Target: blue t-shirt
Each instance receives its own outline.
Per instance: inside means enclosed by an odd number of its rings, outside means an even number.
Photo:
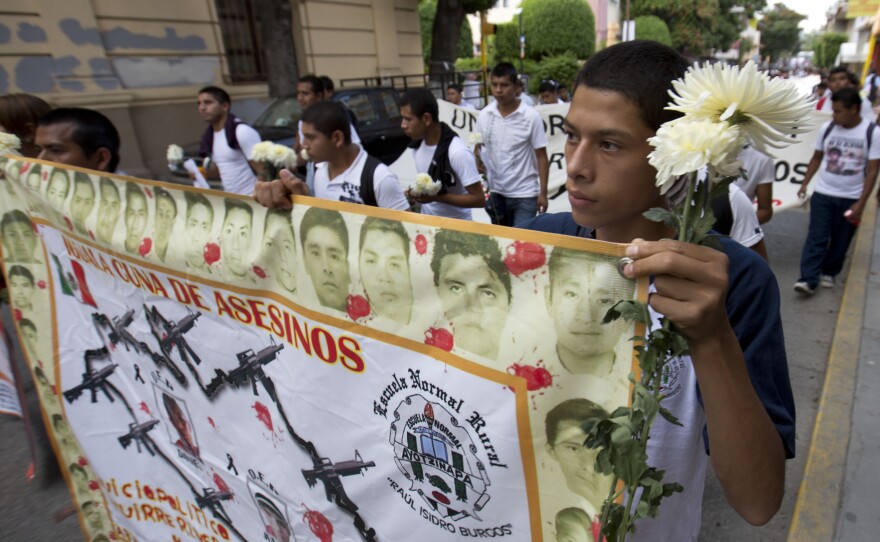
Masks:
[[[753,251],[726,237],[720,237],[724,252],[729,258],[729,283],[726,306],[729,321],[742,349],[750,379],[756,392],[782,439],[787,459],[795,456],[795,407],[788,370],[780,312],[780,298],[776,279],[766,262]],[[571,213],[554,213],[541,215],[519,225],[520,228],[579,237],[591,237],[591,230],[578,225],[573,219]],[[703,435],[708,449],[708,439]]]

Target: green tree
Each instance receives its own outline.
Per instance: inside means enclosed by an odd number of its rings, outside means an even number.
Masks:
[[[657,16],[641,16],[635,18],[635,37],[638,39],[651,40],[659,42],[672,47],[672,40],[669,29],[665,22]]]
[[[566,84],[571,90],[571,86],[582,64],[572,53],[565,53],[557,56],[545,57],[539,62],[534,62],[526,63],[523,70],[530,75],[528,91],[532,94],[537,94],[541,81],[549,79]]]
[[[758,29],[761,33],[761,52],[764,57],[769,56],[772,61],[782,58],[788,58],[800,49],[800,32],[798,25],[806,16],[790,9],[783,4],[777,2],[771,10],[765,11],[762,18],[758,24]]]
[[[467,14],[490,8],[495,4],[494,0],[437,0],[437,4],[431,36],[431,44],[429,60],[429,73],[433,79],[439,79],[445,74],[454,73],[461,28]]]
[[[589,4],[584,0],[524,0],[521,5],[522,11],[523,30],[526,40],[526,57],[539,61],[542,57],[560,55],[567,52],[577,58],[586,59],[595,51],[595,19]]]
[[[422,52],[425,63],[427,64],[429,60],[432,47],[432,36],[433,28],[437,7],[437,0],[423,0],[419,5],[420,30],[421,34]],[[465,18],[462,23],[460,30],[460,34],[456,49],[456,58],[468,58],[473,57],[473,36],[469,22]]]
[[[492,53],[491,58],[493,63],[497,63],[502,61],[513,62],[519,59],[519,52],[520,48],[519,39],[519,28],[518,21],[512,21],[510,22],[496,25],[496,31],[492,45],[490,49]]]
[[[846,34],[830,32],[820,35],[814,40],[813,49],[814,54],[813,63],[816,67],[829,68],[833,67],[835,61],[842,43],[846,42],[848,38]]]

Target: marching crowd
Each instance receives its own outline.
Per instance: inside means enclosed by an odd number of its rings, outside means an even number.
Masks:
[[[668,317],[689,340],[690,352],[679,376],[682,392],[664,404],[684,423],[683,429],[661,420],[653,430],[648,453],[653,464],[687,486],[685,492],[669,500],[656,520],[638,531],[637,539],[696,539],[699,528],[703,470],[710,461],[733,508],[752,524],[766,523],[781,505],[785,459],[794,456],[794,412],[779,311],[779,291],[767,263],[760,224],[772,219],[773,159],[747,145],[738,155],[746,174],[731,186],[728,197],[716,202],[717,228],[743,245],[724,240],[723,252],[673,241],[667,226],[643,218],[645,210],[668,203],[655,184],[656,171],[648,162],[648,138],[678,114],[665,108],[672,81],[682,77],[689,64],[677,52],[656,43],[636,41],[614,45],[593,55],[579,72],[564,123],[569,213],[546,214],[548,173],[547,139],[540,115],[528,104],[515,66],[500,62],[489,72],[492,102],[478,112],[477,127],[483,141],[472,150],[439,116],[437,99],[429,89],[407,89],[400,101],[401,126],[410,139],[416,169],[442,185],[434,195],[404,190],[392,170],[362,149],[352,114],[341,104],[330,100],[333,82],[319,76],[302,76],[295,85],[302,112],[294,145],[300,163],[293,171],[282,170],[278,179],[257,180],[261,165],[250,158],[260,135],[231,112],[229,94],[217,87],[204,87],[198,94],[198,112],[207,123],[199,153],[211,157],[224,190],[252,196],[265,207],[289,209],[292,195],[302,195],[468,220],[474,208],[485,207],[494,224],[629,244],[629,262],[621,271],[629,278],[652,277],[651,309]],[[820,285],[832,288],[873,187],[880,163],[880,139],[870,101],[864,100],[846,68],[835,68],[817,92],[817,108],[832,112],[832,119],[821,127],[800,193],[805,198],[807,185],[817,178],[797,291],[808,296]],[[0,96],[0,127],[20,137],[22,155],[105,172],[118,171],[120,139],[112,123],[99,112],[77,108],[52,109],[42,99],[26,95]],[[549,80],[540,84],[539,103],[565,103],[569,89]],[[464,87],[454,83],[444,90],[449,102],[472,108]],[[711,462],[703,451],[712,448]]]

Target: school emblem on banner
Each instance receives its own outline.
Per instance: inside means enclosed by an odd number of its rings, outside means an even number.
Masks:
[[[468,432],[446,408],[443,403],[431,402],[416,393],[408,397],[394,411],[395,421],[391,425],[390,440],[394,447],[396,466],[412,484],[410,490],[419,494],[438,514],[455,521],[470,516],[480,520],[478,513],[490,499],[487,489],[490,483],[483,464],[476,455],[477,449]]]

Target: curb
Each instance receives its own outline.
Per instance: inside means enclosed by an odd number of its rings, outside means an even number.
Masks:
[[[807,459],[787,539],[790,542],[833,541],[841,503],[851,429],[852,411],[855,393],[868,274],[871,261],[877,214],[874,198],[870,198],[863,215],[862,224],[857,233],[855,246],[830,350],[826,373]]]

